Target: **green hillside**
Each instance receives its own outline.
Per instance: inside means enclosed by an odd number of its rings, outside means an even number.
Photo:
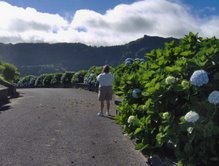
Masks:
[[[16,65],[20,71],[21,75],[30,75],[28,74],[39,75],[45,73],[49,73],[69,71],[76,71],[84,69],[88,69],[92,66],[98,66],[102,65],[106,63],[112,66],[115,66],[119,64],[128,57],[133,58],[143,58],[146,52],[150,52],[152,49],[161,48],[165,45],[163,44],[172,40],[178,40],[171,38],[165,38],[144,36],[144,37],[137,40],[124,45],[103,47],[88,46],[80,43],[57,43],[53,44],[43,43],[30,43],[8,44],[0,44],[0,59]]]

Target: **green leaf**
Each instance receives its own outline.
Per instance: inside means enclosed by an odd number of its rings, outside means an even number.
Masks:
[[[151,115],[149,115],[146,117],[145,124],[148,125],[151,123]]]
[[[136,129],[134,133],[135,135],[141,132],[142,130],[143,132],[143,128],[140,127]]]
[[[190,51],[187,51],[181,52],[181,56],[187,57],[188,56],[192,55],[192,51],[188,50]]]
[[[143,150],[148,146],[142,143],[138,143],[137,145],[136,143],[135,149],[138,150],[142,151]]]
[[[165,70],[169,73],[171,73],[176,72],[174,73],[181,72],[182,71],[182,67],[180,66],[170,66],[172,67],[168,66],[164,68],[166,69]]]
[[[115,94],[119,96],[123,95],[125,93],[122,91],[116,91]]]
[[[160,147],[162,146],[165,141],[166,134],[164,134],[161,132],[157,134],[156,137],[157,146]]]
[[[162,50],[161,49],[157,49],[156,52],[157,56],[160,57],[162,56]]]

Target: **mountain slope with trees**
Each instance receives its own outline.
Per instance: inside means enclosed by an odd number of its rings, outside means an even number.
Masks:
[[[57,43],[53,44],[45,43],[30,43],[8,44],[0,44],[0,59],[16,65],[20,71],[21,75],[29,75],[27,74],[39,75],[43,73],[49,73],[69,71],[76,71],[89,68],[92,66],[100,66],[107,63],[112,66],[120,64],[124,59],[128,57],[133,58],[144,58],[145,53],[149,52],[154,49],[163,47],[165,43],[174,40],[178,40],[173,38],[166,38],[145,36],[144,37],[126,44],[117,46],[102,46],[98,47],[94,46],[88,46],[84,44],[78,43]]]

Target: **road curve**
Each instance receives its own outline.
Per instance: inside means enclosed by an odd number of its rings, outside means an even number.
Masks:
[[[13,100],[7,105],[0,109],[0,166],[69,166],[73,165],[94,166],[140,166],[147,165],[146,160],[140,152],[135,150],[131,141],[125,136],[122,133],[121,127],[115,123],[115,121],[109,118],[95,116],[99,109],[99,105],[96,93],[79,89],[20,89],[19,91],[22,97]],[[115,114],[114,110],[111,114]]]

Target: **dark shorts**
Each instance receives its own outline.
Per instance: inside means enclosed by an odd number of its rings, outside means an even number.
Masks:
[[[99,101],[110,100],[112,100],[112,96],[113,92],[112,90],[112,86],[101,86],[103,87],[99,87],[98,96]]]

